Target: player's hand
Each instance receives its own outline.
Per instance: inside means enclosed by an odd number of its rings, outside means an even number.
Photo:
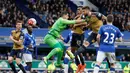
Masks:
[[[88,27],[90,24],[89,23],[85,26]]]
[[[76,25],[73,25],[73,29],[77,28],[76,27]]]
[[[31,43],[28,47],[30,49],[32,49],[33,48]]]
[[[60,39],[63,40],[65,39],[60,35]]]
[[[32,52],[34,51],[32,44],[31,43],[28,47],[28,50]]]

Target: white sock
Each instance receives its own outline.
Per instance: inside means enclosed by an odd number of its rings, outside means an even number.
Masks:
[[[64,73],[68,73],[68,64],[64,64]]]
[[[110,71],[110,73],[115,73],[115,71]]]
[[[21,69],[18,73],[23,73]]]
[[[98,73],[99,71],[99,67],[97,66],[94,67],[94,72],[92,73]]]

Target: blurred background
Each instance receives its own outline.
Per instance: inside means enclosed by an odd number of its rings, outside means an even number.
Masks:
[[[39,28],[40,29],[35,28],[34,31],[35,36],[36,34],[37,51],[36,49],[34,53],[33,72],[36,73],[43,73],[43,69],[45,66],[45,65],[41,60],[42,57],[48,54],[51,49],[47,46],[49,45],[44,44],[43,40],[42,40],[46,34],[48,30],[53,24],[60,16],[60,13],[63,11],[67,11],[69,14],[69,19],[73,19],[76,15],[76,11],[78,6],[89,6],[93,12],[99,12],[105,15],[112,14],[114,15],[114,21],[113,25],[114,25],[120,29],[124,35],[123,38],[124,41],[120,43],[117,42],[115,47],[117,48],[116,53],[117,63],[116,65],[118,70],[117,73],[122,73],[123,69],[126,65],[130,65],[129,60],[130,62],[130,31],[130,0],[0,0],[0,73],[11,73],[10,68],[6,60],[7,60],[8,57],[7,57],[10,53],[11,48],[12,50],[12,42],[9,38],[10,32],[15,28],[15,24],[16,20],[22,20],[23,22],[23,28],[25,27],[26,23],[29,18],[35,18],[37,21],[37,25]],[[84,53],[84,59],[86,60],[87,66],[88,71],[90,71],[90,73],[93,68],[94,64],[94,62],[96,59],[96,49],[98,48],[97,44],[94,44],[88,47],[88,52]],[[107,71],[108,66],[107,63],[104,62],[101,68],[103,71],[103,73],[106,73]],[[65,30],[62,34],[63,37],[65,38],[68,34],[71,31],[69,30]],[[86,30],[85,35],[86,39],[88,35],[88,32],[90,32],[90,30]],[[64,45],[66,45],[66,49],[69,45],[69,43]],[[62,73],[58,71],[56,71],[59,73]],[[51,58],[54,59],[55,57]]]

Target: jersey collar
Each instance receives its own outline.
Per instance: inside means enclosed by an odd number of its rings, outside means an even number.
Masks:
[[[112,23],[107,23],[107,25],[112,25]]]

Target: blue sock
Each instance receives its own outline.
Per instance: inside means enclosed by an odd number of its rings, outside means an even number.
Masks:
[[[115,68],[112,68],[111,66],[110,71],[115,71]]]
[[[25,66],[25,70],[28,71],[30,71],[30,67],[29,66]]]
[[[64,73],[68,73],[68,67],[69,69],[68,62],[69,64],[69,59],[65,57],[64,60],[64,64],[65,68],[64,69]]]

